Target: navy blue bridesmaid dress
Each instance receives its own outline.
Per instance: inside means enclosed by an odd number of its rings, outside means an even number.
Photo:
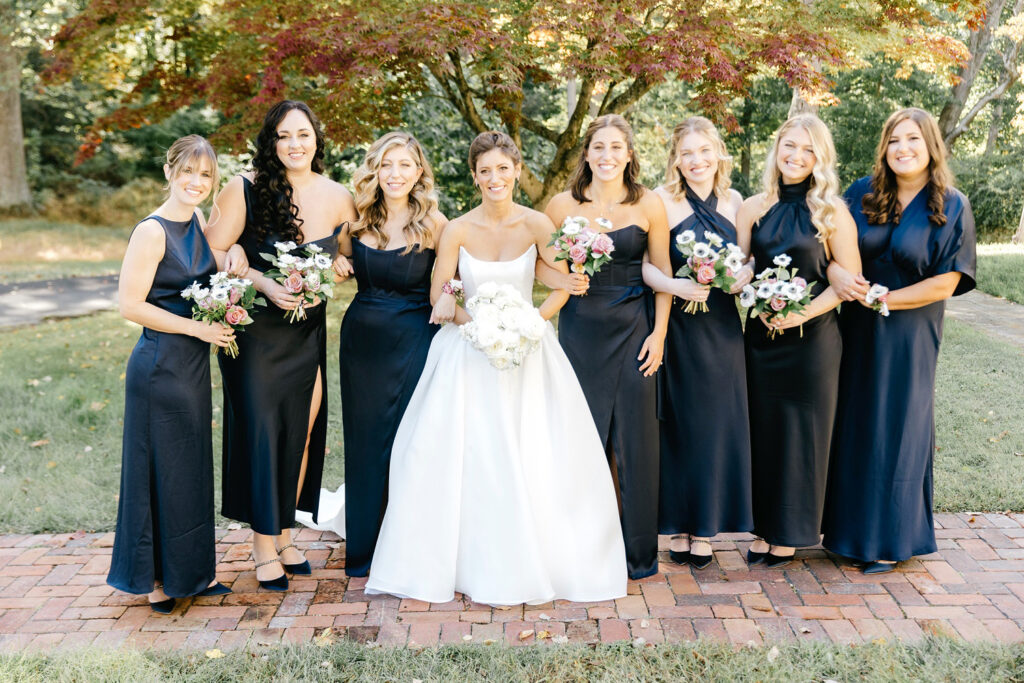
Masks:
[[[317,516],[326,443],[327,413],[326,366],[326,305],[322,304],[306,309],[306,319],[291,323],[284,316],[284,311],[268,301],[267,307],[252,310],[253,323],[236,337],[240,354],[235,359],[219,353],[219,365],[223,380],[224,420],[222,490],[222,515],[249,524],[256,533],[273,536],[294,525],[296,508]],[[239,240],[251,267],[262,272],[273,267],[260,253],[275,254],[274,244],[283,238],[275,233],[259,239],[251,221],[252,209],[251,182],[245,178],[246,225]],[[318,373],[321,381],[322,398],[309,439],[308,456],[302,489],[296,506],[296,495],[309,421],[312,396]],[[313,242],[333,259],[337,250],[337,232]]]
[[[346,575],[367,576],[387,504],[388,480],[392,446],[396,431],[421,374],[433,336],[439,328],[428,322],[431,310],[429,293],[435,250],[427,248],[404,253],[405,247],[380,251],[352,238],[352,260],[358,291],[347,310],[341,327],[339,358],[345,452],[345,487]]]
[[[107,584],[128,593],[147,594],[154,590],[154,582],[163,582],[163,590],[169,597],[187,597],[205,590],[215,577],[215,553],[209,343],[191,336],[144,329],[129,358],[125,378],[125,404],[121,480],[116,532]],[[195,214],[190,221],[177,222],[150,215],[165,228],[165,254],[158,265],[146,301],[175,315],[191,318],[191,304],[179,294],[195,280],[205,285],[218,268]]]
[[[743,532],[752,530],[750,451],[743,332],[734,296],[718,288],[711,288],[707,302],[709,311],[690,314],[683,310],[684,301],[674,301],[669,319],[663,367],[659,373],[662,391],[659,531],[663,534],[691,534],[698,537],[711,537],[723,532]],[[717,211],[718,198],[713,192],[704,201],[687,186],[686,197],[694,212],[671,230],[671,245],[682,231],[693,230],[698,240],[704,240],[704,232],[716,234],[729,244],[737,241],[735,225]],[[673,274],[685,264],[685,257],[674,246],[670,251]]]
[[[802,328],[793,327],[770,339],[767,328],[757,317],[746,320],[745,337],[752,459],[754,533],[773,545],[801,547],[819,544],[829,456],[837,398],[839,368],[842,346],[835,309],[809,320]],[[772,265],[774,257],[784,253],[792,258],[789,269],[798,268],[798,276],[817,283],[810,293],[815,296],[828,287],[826,272],[829,261],[811,218],[805,198],[811,183],[811,178],[789,186],[780,182],[780,200],[754,225],[751,240],[756,272]]]
[[[586,296],[571,296],[559,315],[559,340],[578,377],[601,439],[612,456],[620,497],[621,517],[629,578],[638,579],[657,573],[659,450],[656,376],[644,377],[637,359],[645,340],[653,330],[653,296],[642,280],[642,262],[647,244],[647,233],[636,224],[606,233],[616,244],[612,260],[591,278]]]
[[[841,389],[823,527],[825,548],[844,556],[865,561],[899,561],[937,551],[932,514],[932,461],[935,448],[934,405],[935,372],[941,337],[945,302],[940,301],[918,308],[892,311],[888,318],[857,303],[843,303],[840,319],[844,345],[840,378]],[[962,273],[954,295],[965,293],[976,286],[975,223],[967,197],[952,189],[945,196],[946,224],[939,226],[930,222],[926,187],[908,204],[897,224],[868,224],[861,201],[870,190],[870,178],[862,178],[849,187],[846,196],[857,225],[864,277],[894,290],[949,272]]]

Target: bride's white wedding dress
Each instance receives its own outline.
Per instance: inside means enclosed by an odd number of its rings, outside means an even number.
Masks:
[[[396,435],[390,467],[389,502],[366,585],[366,593],[385,593],[432,602],[452,601],[456,591],[485,604],[536,604],[558,599],[593,602],[625,596],[627,571],[616,499],[605,454],[580,386],[549,322],[541,344],[517,369],[497,370],[461,336],[458,325],[448,324],[434,337],[424,369]],[[513,261],[483,262],[460,248],[459,269],[469,299],[483,282],[510,283],[530,302],[537,249],[533,247]]]

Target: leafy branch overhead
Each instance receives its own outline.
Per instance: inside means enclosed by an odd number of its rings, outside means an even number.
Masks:
[[[901,57],[906,65],[949,70],[966,58],[964,45],[938,32],[938,8],[978,14],[980,0],[967,4],[939,0],[934,10],[914,0],[761,0],[685,0],[669,3],[646,0],[517,0],[512,2],[398,1],[336,3],[311,0],[162,0],[94,0],[57,34],[50,79],[67,79],[73,74],[118,81],[124,94],[118,111],[98,121],[89,145],[98,145],[104,129],[158,120],[186,104],[201,100],[225,113],[230,121],[219,139],[241,150],[270,103],[285,97],[307,100],[324,121],[333,140],[341,145],[369,140],[379,130],[400,126],[403,103],[412,98],[441,95],[476,132],[501,126],[523,145],[532,165],[523,171],[523,189],[536,204],[562,189],[588,116],[626,112],[659,83],[674,78],[687,83],[693,101],[679,103],[735,128],[728,106],[759,78],[777,74],[806,96],[828,102],[829,72],[858,65],[866,55],[881,51]],[[560,114],[546,116],[528,107],[527,87],[566,88],[571,98]]]

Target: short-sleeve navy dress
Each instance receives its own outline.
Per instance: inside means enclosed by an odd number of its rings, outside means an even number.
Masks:
[[[210,375],[210,345],[196,337],[144,329],[129,358],[125,378],[125,404],[121,480],[116,532],[107,584],[128,593],[145,594],[154,590],[154,582],[163,582],[163,590],[169,597],[187,597],[203,591],[215,579],[215,554]],[[179,294],[195,280],[205,285],[217,265],[195,214],[190,221],[172,221],[153,215],[165,231],[164,255],[156,270],[146,302],[179,316],[191,318],[191,304]]]
[[[839,554],[864,561],[897,561],[936,551],[932,512],[932,461],[935,448],[934,409],[935,372],[942,331],[945,302],[939,301],[919,308],[891,311],[887,318],[857,303],[844,303],[840,318],[844,344],[840,380],[840,395],[823,527],[825,548]],[[927,186],[906,206],[898,223],[868,224],[861,201],[871,189],[869,177],[855,182],[845,194],[856,222],[865,279],[896,290],[948,272],[962,273],[954,296],[974,289],[976,268],[974,219],[966,196],[952,189],[945,196],[945,224],[931,223]]]

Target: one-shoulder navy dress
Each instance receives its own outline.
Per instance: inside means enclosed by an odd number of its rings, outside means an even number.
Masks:
[[[215,552],[209,344],[192,336],[144,329],[129,358],[125,378],[125,404],[121,480],[116,532],[107,584],[133,594],[149,594],[162,579],[164,592],[171,597],[187,597],[203,591],[215,579]],[[151,215],[165,230],[164,256],[158,264],[146,302],[176,315],[191,318],[191,304],[179,294],[195,280],[206,286],[217,265],[196,216],[182,223]]]
[[[346,575],[367,576],[387,504],[388,476],[394,437],[424,366],[432,338],[439,327],[428,322],[431,310],[429,293],[435,250],[428,248],[403,253],[406,247],[379,251],[352,238],[352,260],[358,290],[346,313],[341,327],[339,357],[345,453],[345,487]]]
[[[307,308],[305,319],[293,323],[284,318],[284,311],[268,301],[267,307],[252,309],[253,323],[236,337],[240,354],[235,359],[219,353],[219,363],[223,380],[224,410],[222,515],[249,524],[256,533],[273,536],[294,525],[296,508],[317,516],[326,442],[327,414],[326,365],[326,305]],[[239,240],[251,267],[262,272],[273,267],[260,253],[275,254],[274,243],[283,240],[277,233],[258,239],[252,220],[251,182],[245,178],[246,225]],[[301,494],[296,505],[296,494],[308,428],[312,396],[318,372],[321,380],[322,398],[309,439],[308,456]],[[337,228],[333,234],[315,241],[333,260],[337,250]]]
[[[602,441],[613,456],[620,496],[622,525],[629,575],[633,580],[657,573],[659,450],[656,376],[644,377],[637,359],[644,342],[653,330],[653,296],[642,280],[642,262],[647,244],[647,233],[636,224],[606,233],[616,244],[612,257],[590,280],[590,287],[586,296],[571,296],[559,315],[559,340],[581,384]]]
[[[891,311],[887,318],[857,303],[843,303],[840,319],[844,345],[840,378],[840,396],[823,527],[825,548],[842,555],[864,561],[899,561],[936,551],[932,512],[932,461],[935,448],[934,405],[935,372],[942,332],[945,303],[940,301],[919,308]],[[908,204],[897,224],[868,224],[861,201],[871,189],[869,177],[856,181],[845,194],[857,225],[864,277],[893,291],[948,272],[962,273],[954,296],[974,289],[976,268],[974,219],[967,197],[952,189],[945,196],[945,225],[931,224],[926,187]]]
[[[835,414],[842,343],[835,309],[809,320],[802,326],[788,329],[771,339],[768,328],[757,318],[748,319],[745,334],[752,455],[754,533],[773,545],[801,547],[819,544],[830,447]],[[828,287],[826,271],[829,261],[811,218],[806,198],[811,178],[793,186],[780,183],[780,199],[752,228],[752,251],[757,272],[772,265],[774,257],[784,253],[791,257],[790,270],[798,268],[797,275],[817,284],[810,290],[813,297]]]
[[[662,391],[661,412],[661,457],[659,529],[662,534],[691,534],[698,537],[711,537],[723,532],[743,532],[752,530],[750,444],[743,334],[734,296],[718,288],[711,288],[707,302],[709,311],[690,314],[683,310],[684,301],[673,303],[669,320],[663,367],[659,373]],[[728,243],[737,243],[735,225],[717,211],[718,197],[713,193],[704,201],[687,186],[685,195],[694,212],[671,230],[671,245],[682,231],[693,230],[698,240],[704,240],[704,232],[716,234]],[[685,256],[673,246],[670,252],[673,274],[685,264]]]

